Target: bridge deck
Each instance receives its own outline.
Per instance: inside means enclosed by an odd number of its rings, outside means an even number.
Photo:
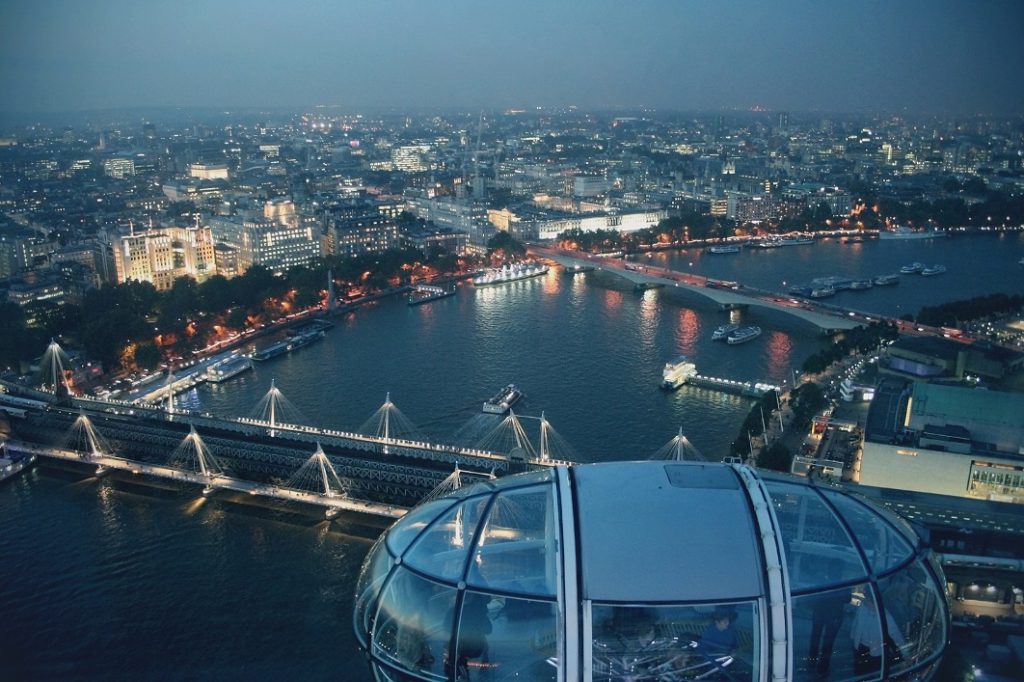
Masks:
[[[390,518],[399,518],[409,511],[405,507],[358,500],[342,496],[330,496],[249,481],[220,474],[205,475],[164,465],[144,463],[106,455],[83,456],[79,452],[37,445],[19,441],[7,441],[6,447],[12,451],[35,456],[97,465],[105,468],[227,490],[247,493],[251,495],[303,503],[323,507],[328,510],[354,512]]]
[[[613,273],[637,284],[652,283],[664,284],[696,293],[725,306],[758,306],[790,314],[809,322],[825,330],[851,329],[881,319],[880,316],[807,301],[793,301],[786,295],[744,286],[741,292],[734,289],[717,286],[717,281],[701,276],[692,275],[653,265],[638,265],[611,258],[591,258],[577,252],[531,245],[530,250],[536,254],[567,266],[587,266]]]

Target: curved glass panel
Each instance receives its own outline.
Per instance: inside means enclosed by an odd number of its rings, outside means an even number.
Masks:
[[[912,546],[916,546],[920,540],[920,536],[910,521],[888,508],[880,504],[872,504],[872,509],[877,511],[894,525],[898,528]]]
[[[392,558],[384,546],[384,536],[380,537],[370,550],[362,567],[357,583],[354,607],[354,621],[356,625],[356,634],[362,646],[367,646],[368,636],[373,628],[373,619],[376,614],[381,587],[393,564]]]
[[[756,602],[749,603],[667,607],[594,605],[592,609],[593,623],[592,667],[594,682],[607,682],[623,680],[687,680],[708,679],[759,680],[760,636]]]
[[[554,511],[552,486],[545,485],[504,492],[496,497],[478,542],[475,555],[467,576],[467,583],[473,586],[516,593],[555,597],[558,524]]]
[[[870,590],[866,590],[852,595],[851,602],[853,606],[849,645],[851,646],[853,675],[853,680],[876,680],[881,678],[881,664],[884,646],[877,605]]]
[[[913,563],[902,571],[880,582],[881,600],[886,612],[889,638],[886,642],[887,657],[893,673],[905,671],[930,658],[942,649],[946,640],[944,598],[921,563]]]
[[[859,544],[865,553],[873,572],[880,573],[893,568],[911,557],[913,549],[903,536],[895,531],[886,521],[863,504],[848,496],[832,491],[823,490],[823,492],[849,525]]]
[[[557,637],[555,630],[557,619],[556,606],[551,603],[493,596],[467,590],[463,597],[458,629],[455,664],[446,666],[448,674],[455,673],[455,678],[461,680],[485,679],[494,682],[502,680],[556,680],[558,671],[548,660],[557,650]]]
[[[399,566],[382,595],[372,637],[372,654],[403,670],[419,673],[429,679],[444,679],[444,660],[451,637],[451,614],[454,609],[456,590],[421,578]]]
[[[795,591],[866,579],[868,572],[847,533],[830,509],[810,486],[788,484],[775,481],[764,481],[772,497],[783,540],[791,589]]]
[[[416,539],[406,553],[402,560],[408,565],[430,575],[453,582],[462,580],[471,544],[489,497],[477,497],[465,501],[449,510]]]
[[[855,612],[854,600],[859,602],[865,590],[865,586],[860,586],[794,597],[792,601],[793,628],[794,680],[855,680],[854,663],[854,649],[851,632]]]
[[[410,510],[404,517],[400,519],[387,531],[386,538],[387,545],[393,556],[401,556],[408,546],[425,527],[454,503],[452,499],[442,498],[425,503]]]

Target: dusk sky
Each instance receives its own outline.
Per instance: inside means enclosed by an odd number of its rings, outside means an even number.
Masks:
[[[938,0],[724,2],[614,1],[398,1],[141,0],[7,0],[0,5],[0,112],[55,112],[127,107],[302,107],[329,103],[346,108],[490,108],[574,105],[587,108],[652,106],[662,109],[709,110],[758,106],[795,111],[868,111],[926,113],[1024,113],[1024,1]]]

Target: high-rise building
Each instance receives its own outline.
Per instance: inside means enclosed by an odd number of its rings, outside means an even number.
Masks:
[[[118,157],[110,158],[105,160],[103,166],[106,175],[116,179],[123,179],[129,177],[134,176],[136,172],[135,163],[131,157]]]
[[[333,205],[329,208],[327,220],[330,249],[335,256],[349,257],[370,253],[379,253],[392,248],[398,248],[400,244],[396,218],[389,215],[373,202],[365,201],[355,201]]]
[[[189,167],[189,177],[205,180],[229,179],[229,173],[227,165],[222,163],[192,163]]]
[[[244,222],[238,256],[238,271],[242,273],[253,265],[259,264],[279,274],[292,267],[309,264],[321,255],[319,222],[316,217],[298,213],[291,199],[279,198],[265,203],[263,220]]]
[[[190,276],[201,282],[216,273],[214,244],[210,227],[175,227],[151,229],[141,233],[120,237],[115,245],[114,256],[118,283],[132,280],[152,282],[158,290],[170,289],[175,279],[182,276]]]

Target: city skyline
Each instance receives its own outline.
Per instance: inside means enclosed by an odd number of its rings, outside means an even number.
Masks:
[[[861,2],[841,5],[796,1],[767,6],[744,2],[717,4],[653,2],[630,4],[567,2],[553,5],[531,2],[482,7],[466,2],[431,4],[396,1],[362,5],[306,2],[285,6],[267,2],[160,5],[107,1],[84,5],[56,0],[40,4],[10,3],[0,10],[0,19],[11,31],[0,51],[1,112],[30,114],[118,108],[204,107],[215,108],[275,108],[332,105],[347,109],[564,107],[687,110],[751,109],[939,114],[1014,114],[1024,110],[1024,95],[1018,86],[1024,49],[1015,36],[1024,12],[1016,3]]]

